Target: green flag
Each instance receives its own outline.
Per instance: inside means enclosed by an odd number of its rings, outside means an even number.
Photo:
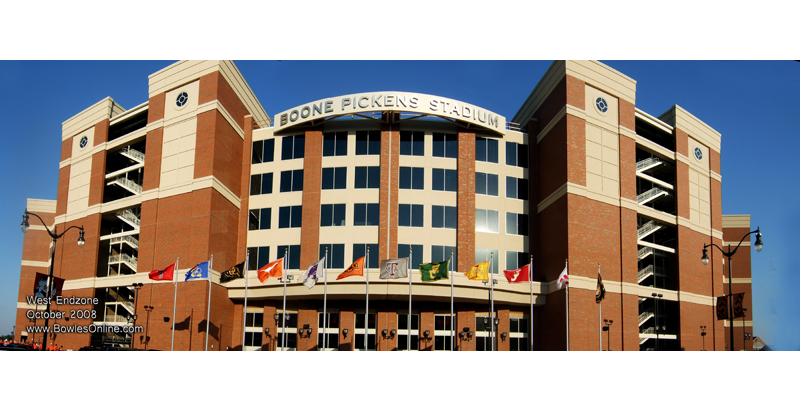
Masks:
[[[434,281],[442,279],[448,279],[448,270],[449,260],[442,262],[429,263],[423,264],[419,264],[419,267],[422,279],[423,282],[427,282]]]

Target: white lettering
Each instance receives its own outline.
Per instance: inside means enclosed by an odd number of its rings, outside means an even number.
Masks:
[[[407,107],[407,96],[405,95],[400,95],[402,96],[397,96],[397,106],[399,107],[401,104],[403,107]]]
[[[313,110],[312,115],[314,115],[316,113],[322,114],[322,109],[323,103],[321,102],[320,101],[319,106],[315,105],[313,105]]]
[[[345,110],[346,107],[351,104],[352,100],[349,98],[346,97],[342,99],[342,110]]]
[[[431,111],[437,111],[439,102],[437,99],[431,99],[430,103],[430,107]]]
[[[332,100],[329,100],[325,102],[325,113],[329,113],[334,111],[333,110],[332,106],[333,102]]]
[[[289,118],[291,122],[295,122],[298,118],[299,116],[299,112],[296,110],[292,110],[290,113]]]
[[[392,107],[394,104],[393,100],[395,96],[391,95],[386,95],[384,99],[384,106],[388,107]]]
[[[369,103],[369,97],[365,96],[363,96],[358,99],[358,105],[360,108],[364,108],[368,107]],[[362,104],[363,100],[367,102]]]
[[[308,106],[304,106],[301,110],[300,116],[305,119],[306,118],[310,115],[311,111],[311,110]]]
[[[417,108],[419,103],[418,98],[417,96],[412,96],[410,99],[410,107],[413,108]]]
[[[373,95],[371,99],[371,103],[372,107],[382,107],[380,101],[381,95],[376,95],[378,96]]]

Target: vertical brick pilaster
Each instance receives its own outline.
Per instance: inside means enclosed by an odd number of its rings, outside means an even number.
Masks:
[[[145,162],[143,180],[143,191],[147,191],[153,189],[158,188],[160,184],[161,167],[163,143],[163,127],[147,132],[145,146]]]
[[[380,188],[379,196],[380,200],[379,237],[379,259],[386,259],[396,257],[397,243],[398,211],[399,143],[399,130],[397,125],[383,125],[381,131]],[[378,335],[379,341],[382,336]]]
[[[244,125],[244,138],[242,150],[242,159],[240,193],[240,206],[238,230],[238,245],[236,253],[238,260],[243,260],[246,256],[249,210],[249,191],[251,167],[252,137],[255,123],[251,115],[246,115]]]
[[[677,160],[676,165],[676,171],[675,194],[677,198],[677,216],[687,219],[690,219],[690,192],[689,169],[689,165],[683,162]]]
[[[102,203],[105,185],[106,163],[107,151],[103,150],[92,155],[90,181],[88,204],[88,206],[93,206]]]
[[[458,136],[458,157],[457,161],[458,173],[458,193],[457,202],[458,224],[457,233],[458,263],[457,268],[463,272],[470,269],[474,265],[475,247],[475,152],[476,136],[474,132],[459,129]]]
[[[300,267],[306,267],[319,260],[319,238],[321,183],[321,164],[323,137],[322,131],[318,129],[305,131],[304,176],[302,198],[302,215]]]

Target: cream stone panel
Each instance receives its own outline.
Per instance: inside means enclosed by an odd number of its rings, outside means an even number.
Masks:
[[[164,128],[161,170],[160,188],[168,188],[175,185],[192,181],[194,176],[194,165],[196,138],[196,133],[197,121],[195,117],[179,123],[173,124]]]
[[[190,83],[167,92],[165,98],[164,121],[168,123],[171,120],[177,117],[195,112],[198,108],[199,92],[199,79]],[[184,92],[188,94],[188,99],[184,105],[180,107],[178,107],[176,100],[179,95]]]
[[[591,123],[587,123],[586,128],[586,152],[587,190],[592,193],[598,193],[612,198],[619,197],[619,138],[617,134]]]
[[[124,111],[124,109],[116,103],[109,96],[72,117],[62,123],[62,141],[76,134],[80,131],[92,127],[104,119],[108,119]],[[77,152],[73,149],[73,155]],[[87,145],[90,149],[92,146]]]
[[[689,143],[689,157],[694,166],[699,166],[703,170],[707,172],[709,169],[709,161],[710,153],[708,147],[690,136],[688,139]],[[698,152],[701,158],[698,159],[697,154]]]
[[[95,127],[94,126],[74,135],[72,141],[72,152],[71,156],[72,162],[79,161],[92,155],[94,145]],[[87,143],[82,149],[80,146],[80,142],[84,136],[87,138]]]
[[[751,215],[722,215],[722,228],[746,228],[749,230],[751,226]]]
[[[586,130],[586,136],[587,140],[598,144],[602,144],[602,135],[601,128],[593,125],[587,125]]]
[[[603,162],[599,159],[587,156],[587,173],[598,175],[603,175]]]
[[[71,165],[70,171],[69,190],[68,196],[67,211],[68,216],[72,214],[80,213],[86,210],[88,206],[89,187],[91,176],[92,157],[88,157]]]
[[[37,213],[55,213],[57,201],[56,200],[52,200],[34,199],[28,198],[26,202],[26,210],[30,212]],[[749,218],[748,223],[749,225]]]

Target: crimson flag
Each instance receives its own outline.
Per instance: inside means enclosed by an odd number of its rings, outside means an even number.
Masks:
[[[503,272],[509,283],[526,282],[530,281],[529,270],[529,264],[514,270],[504,270]]]
[[[158,270],[154,270],[149,273],[149,277],[151,280],[160,281],[164,280],[173,281],[174,268],[175,264],[173,264],[165,268]]]

